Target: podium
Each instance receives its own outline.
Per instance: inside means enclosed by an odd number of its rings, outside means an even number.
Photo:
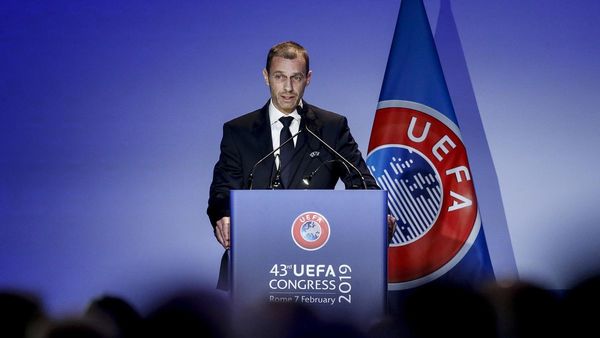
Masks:
[[[231,294],[234,311],[248,311],[265,302],[291,302],[305,305],[326,320],[342,320],[366,328],[385,314],[387,283],[387,193],[380,190],[237,190],[231,192],[231,245],[230,258]]]

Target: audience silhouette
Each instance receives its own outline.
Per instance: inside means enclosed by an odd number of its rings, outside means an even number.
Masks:
[[[135,308],[122,298],[112,295],[104,295],[91,301],[84,313],[85,317],[103,321],[112,326],[118,338],[139,337],[142,331],[142,317]]]
[[[229,336],[230,322],[230,312],[229,305],[226,299],[215,292],[199,289],[187,289],[174,292],[158,302],[144,320],[144,337],[190,337],[223,338]]]
[[[21,291],[13,290],[0,291],[0,337],[25,337],[30,327],[34,323],[39,323],[45,320],[46,317],[40,300],[34,295]]]
[[[516,338],[535,337],[546,337],[556,335],[559,329],[560,318],[559,313],[560,300],[558,294],[554,292],[543,288],[531,282],[521,281],[501,281],[485,285],[481,288],[481,292],[488,298],[493,305],[499,322],[498,328],[500,337],[512,337]]]
[[[562,336],[569,337],[600,337],[600,330],[597,322],[598,318],[598,307],[600,303],[600,275],[594,275],[583,279],[577,282],[570,288],[566,290],[563,296],[561,306],[561,317],[563,325],[562,330]]]
[[[412,290],[405,298],[402,308],[403,318],[398,318],[406,327],[406,331],[413,337],[418,338],[441,337],[476,337],[483,338],[488,337],[493,338],[497,337],[497,329],[496,316],[492,306],[485,297],[470,287],[456,285],[449,283],[430,283]]]
[[[402,311],[387,314],[365,331],[349,321],[330,320],[322,317],[308,307],[293,303],[266,303],[244,310],[241,316],[233,317],[228,295],[216,290],[194,289],[177,290],[156,298],[144,316],[125,299],[114,295],[102,295],[91,300],[82,313],[70,318],[51,318],[45,312],[42,302],[33,294],[17,290],[0,290],[0,337],[15,338],[100,338],[158,337],[175,338],[181,337],[250,338],[328,338],[335,337],[358,338],[399,338],[460,337],[520,338],[553,336],[580,337],[598,337],[600,332],[596,325],[596,308],[600,301],[600,274],[579,281],[560,294],[533,283],[520,280],[491,282],[474,288],[438,282],[434,282],[411,290],[395,306]]]

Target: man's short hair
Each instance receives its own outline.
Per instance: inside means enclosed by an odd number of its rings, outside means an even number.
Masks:
[[[308,74],[309,69],[309,58],[307,50],[299,44],[293,41],[288,41],[277,44],[270,49],[267,57],[266,68],[267,72],[270,72],[270,68],[273,57],[282,57],[289,60],[296,59],[300,55],[304,58],[306,66],[306,74]]]

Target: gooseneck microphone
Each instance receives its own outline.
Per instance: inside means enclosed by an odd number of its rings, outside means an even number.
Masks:
[[[281,160],[279,154],[275,154],[275,164],[279,163],[279,166],[276,166],[276,170],[275,175],[270,184],[269,188],[272,189],[280,189],[282,188],[281,175]]]
[[[362,184],[365,190],[367,190],[368,189],[365,181],[364,175],[353,164],[323,140],[307,126],[305,126],[306,131],[311,135],[313,136],[323,145],[330,151],[338,157],[341,161],[354,170],[358,173],[362,182]]]
[[[341,163],[345,168],[348,174],[351,174],[350,170],[348,167],[344,162],[337,159],[335,159],[331,160],[325,161],[318,165],[317,168],[308,175],[304,176],[302,180],[303,184],[308,188],[310,186],[313,176],[319,171],[322,166],[328,163],[337,162]]]
[[[271,156],[274,156],[275,152],[277,151],[285,145],[290,142],[298,135],[302,132],[302,128],[300,130],[282,143],[276,148],[257,161],[250,172],[248,178],[248,189],[251,190],[253,189],[253,176],[255,171],[259,164],[260,164],[265,161],[265,160]],[[274,180],[271,183],[271,187],[274,187],[275,183],[278,181]],[[279,173],[279,168],[278,171]]]

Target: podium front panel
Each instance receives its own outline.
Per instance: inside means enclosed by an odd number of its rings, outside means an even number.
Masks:
[[[265,302],[299,303],[312,309],[325,319],[345,320],[366,328],[385,313],[387,257],[386,192],[378,190],[232,190],[231,199],[232,220],[231,224],[231,294],[235,311],[243,312],[250,311]]]

